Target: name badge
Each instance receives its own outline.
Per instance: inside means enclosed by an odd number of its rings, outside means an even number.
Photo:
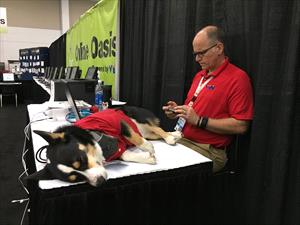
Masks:
[[[181,117],[180,117],[177,122],[175,128],[174,126],[174,130],[179,131],[181,132],[186,122],[186,119],[185,119]]]

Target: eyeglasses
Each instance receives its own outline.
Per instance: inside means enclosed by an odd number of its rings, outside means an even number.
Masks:
[[[197,52],[193,52],[194,57],[198,57],[196,56],[201,57],[202,57],[211,49],[217,45],[217,43],[208,48],[202,51]]]

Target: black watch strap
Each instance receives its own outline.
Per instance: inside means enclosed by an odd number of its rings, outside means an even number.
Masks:
[[[199,127],[204,129],[205,128],[206,128],[208,120],[208,117],[202,117],[201,119],[200,126]]]

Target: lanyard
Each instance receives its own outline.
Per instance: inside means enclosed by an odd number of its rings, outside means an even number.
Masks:
[[[213,79],[213,76],[209,77],[203,84],[204,78],[205,77],[202,77],[194,94],[194,95],[191,100],[188,104],[189,107],[193,107],[192,106],[198,95],[201,91],[208,83],[209,81]],[[186,122],[186,119],[185,119],[181,117],[180,117],[177,122],[175,127],[173,128],[176,130],[181,132]]]
[[[210,81],[213,79],[213,76],[210,76],[203,84],[204,78],[205,77],[202,77],[194,94],[191,100],[188,104],[188,106],[190,106],[191,107],[199,94],[201,91],[208,83]]]

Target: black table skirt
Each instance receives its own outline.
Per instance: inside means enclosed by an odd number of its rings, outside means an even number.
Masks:
[[[206,224],[209,218],[209,212],[205,209],[209,199],[207,188],[207,180],[211,173],[212,167],[211,163],[204,163],[204,164],[166,171],[127,177],[109,180],[100,187],[96,188],[86,184],[48,190],[42,190],[37,187],[37,183],[30,183],[30,205],[29,224],[79,224],[83,225],[104,224],[189,224]]]

